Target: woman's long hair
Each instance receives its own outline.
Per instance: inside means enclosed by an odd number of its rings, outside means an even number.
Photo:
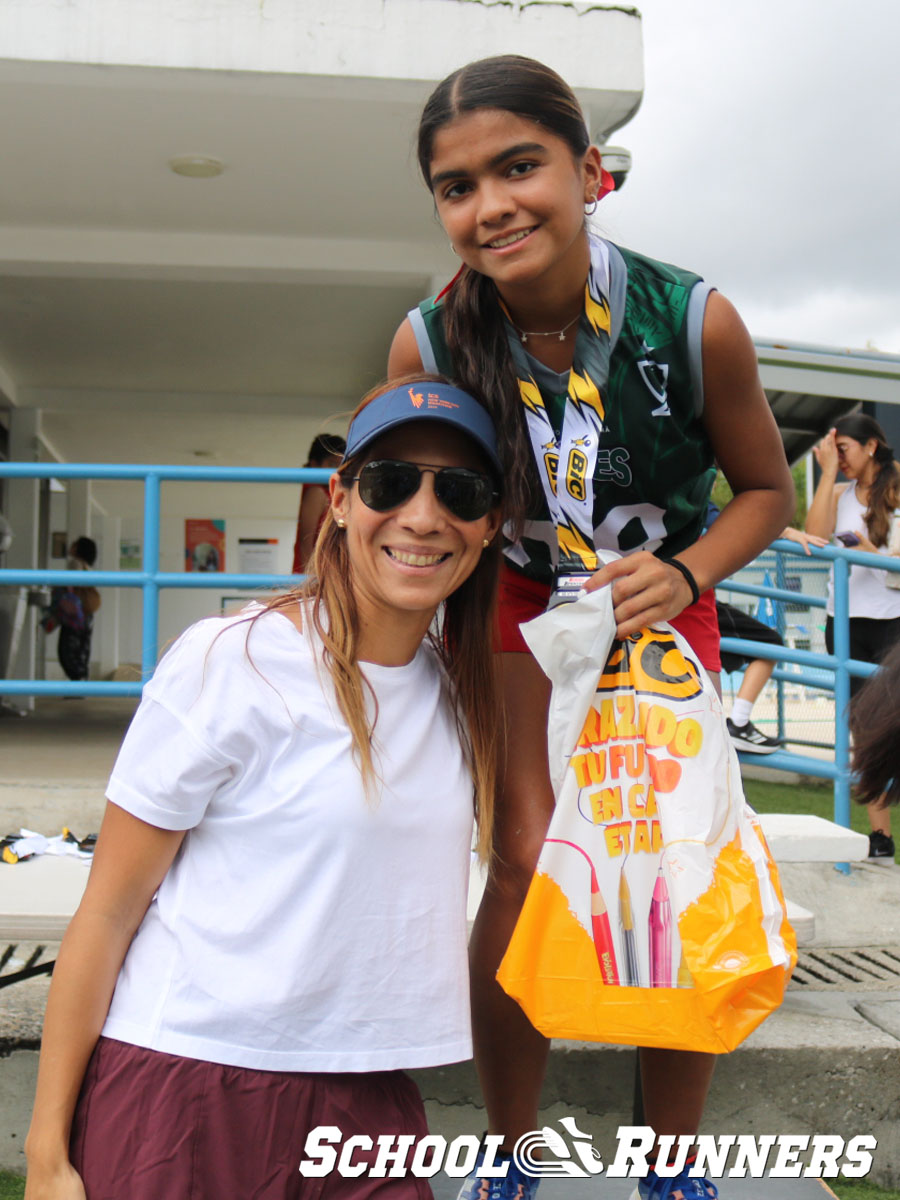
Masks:
[[[870,803],[884,796],[886,804],[900,804],[900,642],[885,657],[880,668],[864,685],[852,702],[850,710],[850,724],[854,743],[852,762],[857,788],[857,798],[860,803]]]
[[[493,281],[463,264],[446,297],[442,310],[445,338],[453,364],[455,380],[464,389],[484,398],[496,425],[501,460],[503,464],[506,504],[515,538],[541,494],[522,409],[516,371],[509,350],[504,320]],[[441,128],[461,115],[481,109],[502,110],[538,124],[565,141],[576,161],[583,157],[591,142],[580,106],[571,89],[557,73],[537,60],[515,55],[503,55],[475,61],[455,71],[439,84],[425,104],[418,129],[417,152],[421,172],[430,192],[434,139]]]
[[[492,642],[500,561],[499,535],[485,548],[474,571],[445,601],[428,635],[446,670],[457,725],[474,783],[479,855],[486,861],[490,854],[500,735],[500,704]],[[339,528],[329,507],[317,538],[306,584],[269,602],[265,610],[285,608],[301,599],[311,601],[307,608],[322,644],[324,663],[333,683],[338,706],[348,726],[367,792],[378,778],[373,749],[378,711],[370,721],[366,704],[366,683],[358,662],[359,616],[345,531]],[[386,390],[412,383],[444,382],[439,376],[418,373],[378,386],[364,397],[353,416]],[[341,476],[355,476],[370,456],[368,450],[340,465]]]
[[[839,419],[835,424],[836,436],[849,437],[863,445],[872,438],[878,442],[872,457],[877,467],[877,473],[870,487],[868,505],[864,518],[870,539],[877,548],[887,544],[893,511],[900,503],[900,467],[894,458],[894,453],[887,441],[884,430],[876,420],[864,413],[856,413]]]

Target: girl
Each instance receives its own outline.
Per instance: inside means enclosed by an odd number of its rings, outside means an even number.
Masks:
[[[825,538],[834,535],[845,544],[865,552],[885,554],[894,510],[900,502],[900,471],[881,425],[868,415],[857,413],[840,419],[813,450],[822,473],[806,520],[806,530]],[[869,662],[879,662],[900,636],[900,592],[886,585],[887,573],[874,567],[851,565],[849,581],[849,620],[850,657]],[[889,813],[879,798],[867,805],[870,826],[870,858],[894,858],[894,848]],[[833,585],[830,579],[826,624],[826,645],[829,653],[833,653]],[[858,694],[865,680],[850,676],[851,699]],[[850,482],[836,483],[838,470]]]
[[[792,485],[777,430],[760,383],[753,344],[733,307],[694,275],[623,250],[590,233],[585,219],[611,185],[570,88],[552,70],[532,60],[507,55],[470,64],[446,78],[427,101],[419,127],[418,156],[437,214],[463,266],[448,289],[410,314],[396,334],[389,359],[390,374],[437,366],[490,400],[507,475],[508,524],[501,592],[500,661],[508,729],[495,840],[496,862],[473,933],[471,956],[476,1057],[492,1131],[504,1134],[508,1150],[522,1133],[534,1128],[548,1045],[494,980],[534,868],[553,805],[545,751],[549,683],[527,651],[517,625],[545,608],[555,583],[566,587],[566,575],[590,576],[588,589],[611,584],[619,637],[655,621],[673,619],[709,671],[718,671],[718,642],[712,585],[751,559],[784,527],[793,505]],[[657,1133],[692,1133],[699,1122],[713,1066],[712,1057],[655,1050],[641,1054],[646,1117]],[[717,459],[736,494],[708,534],[700,537]],[[536,1181],[509,1173],[509,1195],[530,1196]],[[680,1177],[671,1184],[688,1196],[710,1194],[702,1182]],[[628,556],[598,571],[597,548],[626,552]],[[466,1194],[493,1194],[490,1181],[475,1178]],[[643,1196],[664,1184],[652,1174],[641,1186]]]
[[[495,757],[490,637],[498,558],[499,474],[494,430],[485,410],[463,391],[422,375],[367,396],[351,421],[346,455],[330,483],[330,508],[317,544],[312,582],[239,618],[203,620],[177,640],[147,687],[112,774],[107,808],[85,897],[63,941],[48,1001],[35,1108],[28,1140],[27,1200],[160,1200],[282,1200],[299,1197],[431,1196],[425,1181],[342,1176],[305,1180],[298,1170],[309,1129],[336,1124],[344,1135],[425,1134],[422,1100],[402,1069],[465,1059],[470,1054],[465,911],[474,794],[482,848],[489,844]],[[353,1162],[365,1170],[373,1155],[358,1147]],[[442,604],[439,632],[427,633]]]

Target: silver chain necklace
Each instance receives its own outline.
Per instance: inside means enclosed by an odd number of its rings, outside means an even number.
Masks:
[[[527,343],[529,337],[555,337],[564,342],[567,331],[578,321],[581,314],[580,311],[576,316],[561,329],[553,331],[525,331],[513,322],[515,327],[519,333],[522,343]]]

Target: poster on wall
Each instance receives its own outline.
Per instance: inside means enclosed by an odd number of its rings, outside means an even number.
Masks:
[[[212,572],[225,571],[225,519],[185,519],[185,570]]]
[[[239,537],[238,542],[238,571],[242,574],[277,574],[278,538],[253,538]]]
[[[142,565],[141,541],[134,538],[121,538],[119,552],[119,569],[123,570],[140,569]]]

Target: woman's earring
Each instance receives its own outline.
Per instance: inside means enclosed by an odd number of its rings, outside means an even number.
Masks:
[[[591,201],[585,201],[585,215],[590,216],[595,213],[598,205],[598,200],[596,197]]]
[[[483,548],[487,548],[490,544],[490,539],[484,537],[483,542]]]
[[[346,528],[346,523],[344,519],[338,518],[336,521],[337,526],[342,530]]]
[[[449,247],[452,253],[458,257],[458,252],[455,246],[452,242],[448,242]]]

